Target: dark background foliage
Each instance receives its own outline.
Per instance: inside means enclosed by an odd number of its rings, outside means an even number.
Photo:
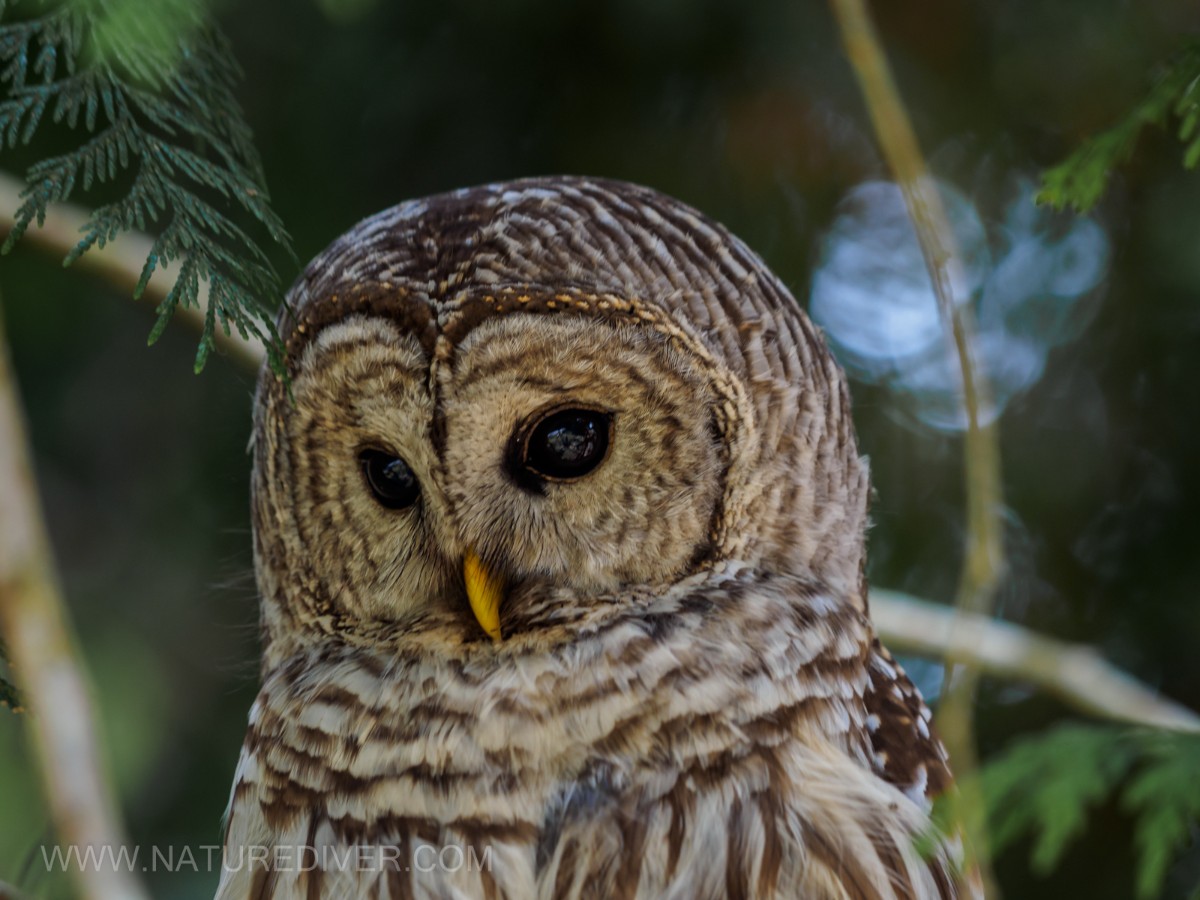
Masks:
[[[622,0],[602,6],[541,0],[410,2],[259,0],[217,10],[246,75],[239,93],[260,150],[275,206],[305,260],[357,220],[405,198],[489,180],[566,171],[632,179],[674,194],[723,221],[766,258],[803,303],[839,202],[857,183],[886,176],[827,6],[774,0]],[[172,327],[152,351],[143,346],[153,315],[115,290],[24,247],[0,261],[0,289],[36,454],[40,483],[67,595],[97,687],[107,742],[134,842],[163,848],[220,844],[220,823],[256,678],[255,605],[246,498],[251,375],[215,356],[201,378],[190,374],[196,336]],[[1096,645],[1110,658],[1192,708],[1200,707],[1198,524],[1193,510],[1200,453],[1200,352],[1200,176],[1182,171],[1173,135],[1148,131],[1095,215],[1109,242],[1108,272],[1085,331],[1050,351],[1039,379],[1013,396],[1001,420],[1011,570],[997,613],[1047,633]],[[938,172],[976,203],[985,227],[999,229],[1006,187],[1067,155],[1083,137],[1119,119],[1142,96],[1154,67],[1200,31],[1200,9],[1190,0],[1069,0],[1060,3],[929,0],[920,4],[876,4],[875,14],[921,140]],[[877,487],[871,543],[873,582],[944,602],[953,595],[963,540],[960,440],[919,424],[909,405],[883,387],[855,384],[856,419]],[[1133,890],[1132,826],[1115,803],[1091,813],[1087,835],[1048,878],[1029,875],[1028,846],[1018,844],[998,860],[1008,897],[1131,897]],[[0,710],[0,879],[19,883],[35,896],[66,896],[63,877],[47,873],[38,847],[52,839],[18,718]],[[1019,685],[984,682],[978,722],[985,755],[1073,713]],[[147,873],[156,897],[208,897],[216,881],[197,850],[199,871]],[[1178,896],[1200,876],[1195,849],[1170,872],[1167,896]],[[16,172],[28,160],[22,151],[0,156],[0,167]],[[937,691],[937,668],[914,665],[927,690]]]

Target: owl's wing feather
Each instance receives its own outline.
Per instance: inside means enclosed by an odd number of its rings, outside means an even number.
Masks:
[[[926,804],[945,790],[952,782],[946,750],[931,728],[931,711],[904,670],[876,637],[872,645],[867,668],[869,680],[862,699],[868,715],[867,724],[874,763],[881,777],[902,790],[913,799]]]

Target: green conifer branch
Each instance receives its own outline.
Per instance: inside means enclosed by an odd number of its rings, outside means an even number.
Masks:
[[[1099,726],[1068,725],[1018,741],[983,769],[983,785],[993,849],[997,853],[1023,836],[1033,836],[1032,865],[1035,872],[1052,872],[1070,842],[1084,831],[1089,810],[1116,795],[1122,808],[1134,818],[1136,854],[1136,897],[1147,900],[1161,893],[1171,861],[1189,844],[1192,830],[1200,820],[1200,734]]]
[[[275,371],[282,371],[282,352],[269,303],[283,291],[266,249],[236,219],[248,217],[295,260],[286,231],[270,205],[261,163],[234,94],[241,73],[225,40],[208,21],[203,4],[185,0],[71,0],[23,21],[3,21],[21,0],[0,0],[0,152],[31,142],[47,122],[76,131],[81,124],[88,136],[66,153],[43,158],[28,168],[22,201],[0,253],[7,253],[34,222],[40,226],[50,205],[102,184],[129,184],[122,197],[94,209],[76,246],[65,256],[64,266],[130,230],[158,232],[134,292],[139,297],[157,268],[177,263],[181,273],[158,309],[159,317],[148,339],[153,344],[178,307],[199,307],[202,284],[208,283],[207,312],[194,367],[199,372],[214,344],[215,328],[263,341]]]
[[[1042,173],[1042,185],[1035,199],[1059,209],[1069,206],[1081,213],[1091,210],[1106,190],[1112,172],[1130,157],[1143,128],[1148,125],[1164,125],[1172,113],[1180,119],[1179,138],[1185,143],[1184,166],[1191,169],[1200,159],[1200,42],[1186,47],[1166,67],[1146,94],[1122,120],[1109,129],[1087,140],[1064,161]]]
[[[1193,830],[1200,825],[1200,740],[1196,736],[1151,732],[1140,734],[1144,765],[1121,794],[1121,806],[1136,818],[1135,844],[1138,852],[1136,895],[1143,899],[1157,896],[1162,888],[1170,862],[1192,839]],[[1193,891],[1200,892],[1200,884],[1196,884]]]

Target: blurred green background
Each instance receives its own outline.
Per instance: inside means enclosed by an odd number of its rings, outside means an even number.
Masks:
[[[874,10],[902,92],[933,168],[954,191],[978,267],[981,320],[998,317],[1000,341],[988,361],[1006,387],[1001,425],[1011,571],[999,598],[998,615],[1063,638],[1094,644],[1109,658],[1191,708],[1200,708],[1200,525],[1195,514],[1200,435],[1200,174],[1183,172],[1177,140],[1151,129],[1087,226],[1032,210],[1026,186],[1086,136],[1116,121],[1142,96],[1154,67],[1200,31],[1200,7],[1192,0],[927,0],[918,4],[877,3]],[[274,202],[305,261],[360,218],[410,197],[480,182],[534,174],[581,173],[637,180],[679,197],[722,221],[760,252],[806,306],[815,275],[846,245],[885,273],[895,261],[869,235],[882,207],[855,189],[886,174],[827,6],[791,0],[619,0],[604,5],[535,0],[450,0],[442,4],[359,0],[259,0],[218,7],[218,18],[247,74],[240,94],[263,156]],[[123,294],[24,245],[0,262],[0,291],[64,587],[99,695],[105,735],[133,842],[175,848],[215,845],[256,680],[256,616],[247,505],[249,414],[254,375],[217,356],[200,378],[190,374],[196,335],[174,326],[152,350],[143,346],[153,317]],[[874,345],[854,359],[856,420],[877,488],[871,544],[872,582],[943,602],[954,595],[963,538],[960,442],[952,424],[929,414],[926,380],[904,381],[903,365],[870,366]],[[70,896],[62,876],[45,872],[38,846],[53,839],[19,719],[0,709],[0,877],[39,897]],[[1009,898],[1132,896],[1131,824],[1110,804],[1091,815],[1088,832],[1049,878],[1029,874],[1027,844],[1006,852],[997,867]],[[984,754],[1074,713],[1017,684],[984,682],[978,721]],[[155,897],[210,897],[217,876],[200,870],[146,875]],[[878,273],[831,296],[885,304],[905,287]],[[1200,879],[1196,846],[1170,873],[1167,897]],[[926,692],[937,692],[939,667],[912,662]],[[1073,290],[1054,288],[1059,272],[1082,272]],[[19,173],[26,155],[0,155],[0,168]]]

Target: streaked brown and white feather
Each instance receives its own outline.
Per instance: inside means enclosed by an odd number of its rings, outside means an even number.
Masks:
[[[481,187],[404,204],[364,221],[315,259],[292,291],[280,326],[289,341],[290,387],[263,372],[256,404],[254,498],[256,557],[263,604],[263,686],[253,709],[231,800],[220,898],[556,898],[661,897],[950,898],[970,895],[949,840],[922,857],[916,839],[929,829],[929,799],[951,785],[947,762],[918,693],[872,632],[863,579],[868,478],[855,446],[846,382],[819,335],[782,284],[744,244],[694,210],[644,187],[555,177]],[[521,413],[559,397],[614,408],[618,430],[609,459],[589,483],[532,497],[502,477],[503,440]],[[420,475],[419,512],[389,519],[365,497],[354,455],[368,441],[387,443]],[[513,586],[503,608],[503,641],[487,640],[467,609],[459,565],[467,547],[503,568]]]

